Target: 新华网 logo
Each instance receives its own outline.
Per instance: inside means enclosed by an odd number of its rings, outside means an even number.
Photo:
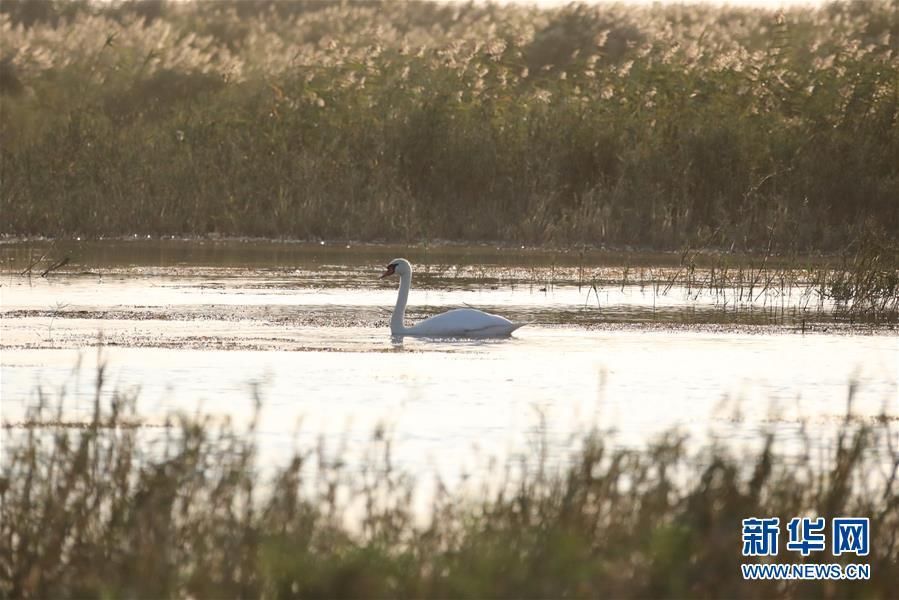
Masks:
[[[786,550],[799,553],[803,557],[808,557],[815,553],[822,553],[827,549],[829,541],[832,556],[853,555],[857,557],[868,557],[870,549],[870,518],[842,517],[832,518],[830,531],[824,517],[794,517],[786,525]],[[769,563],[763,564],[747,563],[741,565],[744,579],[827,579],[842,580],[867,579],[871,576],[869,564],[807,563]],[[753,518],[742,519],[742,555],[746,557],[773,557],[779,554],[780,521],[779,517]]]

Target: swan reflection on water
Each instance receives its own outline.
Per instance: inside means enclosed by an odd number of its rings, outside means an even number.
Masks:
[[[512,336],[499,337],[495,336],[488,337],[448,336],[408,336],[402,334],[396,335],[391,334],[390,341],[395,350],[446,351],[462,350],[473,348],[485,348],[498,344],[513,343],[519,339]],[[426,348],[405,346],[403,341],[408,337],[416,343],[426,345]]]

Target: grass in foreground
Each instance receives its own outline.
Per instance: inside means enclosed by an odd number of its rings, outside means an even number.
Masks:
[[[0,7],[0,201],[4,233],[26,235],[208,234],[367,240],[498,240],[534,243],[621,245],[673,249],[689,244],[759,250],[772,241],[778,251],[840,248],[866,230],[899,231],[898,9],[890,0],[841,3],[785,10],[701,6],[572,6],[553,8],[419,2],[70,2],[5,0]]]
[[[777,452],[771,437],[756,455],[736,457],[720,446],[690,452],[682,436],[666,435],[644,450],[617,449],[597,432],[584,437],[568,463],[552,466],[539,450],[521,463],[509,463],[498,483],[457,491],[440,488],[424,525],[409,508],[415,481],[391,465],[390,441],[376,431],[369,459],[358,470],[319,450],[298,453],[261,484],[253,437],[191,419],[175,417],[152,449],[133,426],[133,400],[116,394],[110,407],[101,406],[98,392],[94,417],[85,429],[30,426],[26,430],[6,428],[0,485],[0,593],[7,598],[111,597],[294,597],[298,598],[467,597],[835,597],[892,598],[899,575],[899,504],[895,490],[899,455],[888,418],[866,425],[847,418],[821,467],[807,455],[789,458]],[[741,518],[778,515],[782,523],[801,515],[872,517],[871,580],[847,582],[742,582],[740,572]],[[44,409],[32,414],[32,425],[59,417]],[[781,550],[780,561],[804,561],[799,554]],[[813,555],[809,560],[842,561]]]

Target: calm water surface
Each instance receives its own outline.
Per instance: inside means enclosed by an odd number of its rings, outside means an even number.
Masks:
[[[173,410],[231,418],[239,427],[253,414],[252,389],[264,398],[259,429],[263,451],[273,458],[296,447],[297,438],[322,436],[329,445],[345,444],[349,454],[361,452],[377,423],[385,423],[396,441],[397,460],[414,470],[438,469],[449,474],[472,468],[479,456],[525,451],[535,432],[549,440],[552,450],[564,454],[572,434],[596,426],[615,429],[620,443],[639,445],[673,426],[704,439],[711,433],[737,445],[755,443],[759,431],[775,429],[787,445],[798,442],[801,423],[823,440],[845,414],[849,381],[859,382],[853,409],[862,418],[899,414],[899,338],[893,330],[842,323],[798,276],[791,285],[760,285],[756,276],[730,288],[700,284],[705,274],[684,274],[676,256],[626,253],[552,253],[479,247],[420,248],[327,246],[258,242],[188,242],[174,241],[0,243],[0,311],[2,315],[2,421],[8,425],[23,422],[38,399],[37,388],[65,395],[64,419],[75,421],[90,418],[98,350],[107,364],[111,389],[138,391],[138,413],[146,426],[160,425]],[[404,255],[417,267],[407,317],[411,322],[452,307],[471,305],[531,323],[506,341],[390,340],[387,325],[397,282],[376,279],[387,260]],[[66,256],[69,262],[42,278],[39,273]]]

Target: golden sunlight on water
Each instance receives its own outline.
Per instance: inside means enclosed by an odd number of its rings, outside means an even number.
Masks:
[[[647,267],[663,284],[633,275],[627,284],[595,283],[603,273],[623,274],[620,257],[583,259],[574,267],[559,257],[530,260],[478,248],[481,257],[445,256],[423,261],[411,295],[409,321],[456,306],[474,305],[531,323],[507,340],[390,340],[387,323],[396,292],[393,283],[376,280],[383,260],[400,249],[343,249],[339,256],[322,256],[323,249],[292,249],[291,266],[269,264],[248,250],[240,267],[224,268],[209,256],[200,260],[112,252],[116,261],[86,252],[66,269],[43,278],[19,275],[24,254],[8,247],[0,297],[3,318],[2,417],[5,424],[23,423],[38,400],[36,388],[65,397],[62,418],[76,422],[90,417],[98,341],[108,370],[108,390],[138,390],[138,411],[150,434],[172,411],[199,412],[245,424],[253,412],[252,385],[263,399],[260,426],[262,450],[278,454],[291,451],[297,430],[360,453],[375,427],[384,423],[395,435],[397,459],[415,469],[457,472],[478,454],[503,455],[526,449],[535,432],[546,437],[552,451],[563,455],[572,434],[596,427],[616,430],[619,443],[641,445],[672,426],[699,436],[720,435],[734,444],[758,440],[758,430],[776,429],[789,444],[805,421],[812,432],[832,429],[844,415],[849,381],[859,382],[853,413],[865,419],[898,412],[899,342],[894,330],[847,328],[810,299],[803,285],[752,292],[741,302],[737,290],[704,290],[676,277],[665,284],[671,267]]]

